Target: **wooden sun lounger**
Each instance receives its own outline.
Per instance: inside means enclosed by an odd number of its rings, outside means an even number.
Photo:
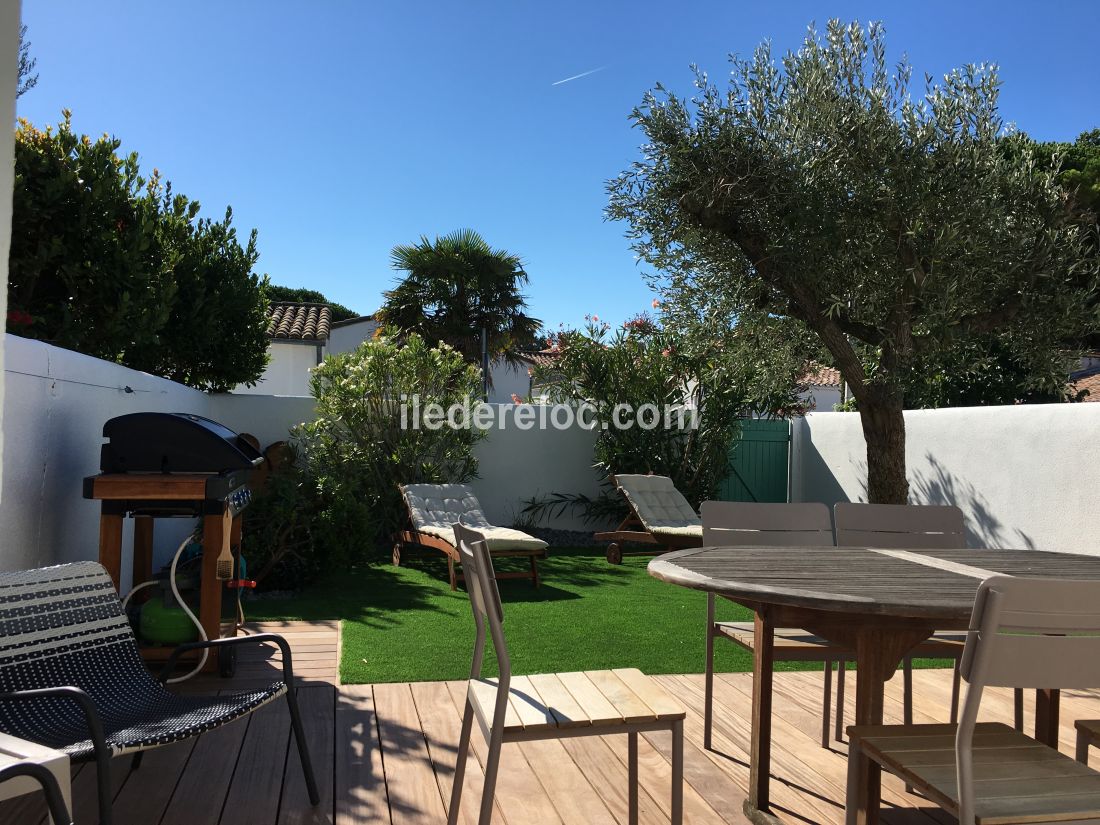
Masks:
[[[400,567],[403,549],[413,546],[417,546],[437,550],[443,553],[447,558],[449,582],[451,591],[457,590],[457,583],[464,580],[464,576],[455,570],[455,562],[460,560],[458,550],[455,545],[435,536],[415,530],[410,524],[405,530],[400,531],[395,535],[392,553],[392,563]],[[545,559],[547,555],[546,548],[538,549],[500,550],[492,551],[493,558],[510,558],[529,557],[529,571],[516,571],[496,572],[496,579],[530,578],[534,587],[539,587],[540,581],[537,563],[539,559]]]
[[[657,536],[647,530],[629,498],[624,495],[629,511],[627,515],[614,531],[596,532],[593,537],[597,541],[611,541],[606,551],[606,560],[612,564],[620,564],[624,556],[657,555],[679,549],[702,546],[702,536],[685,536],[681,537],[669,535]],[[656,546],[650,549],[623,552],[620,542],[631,542]],[[619,490],[614,476],[610,478]]]

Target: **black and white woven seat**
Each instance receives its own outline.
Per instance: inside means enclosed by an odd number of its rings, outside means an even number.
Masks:
[[[101,824],[111,825],[110,758],[142,751],[186,739],[238,719],[285,694],[312,804],[320,801],[294,695],[290,645],[276,634],[259,634],[183,645],[174,652],[248,643],[275,642],[281,649],[285,677],[261,690],[227,695],[177,696],[152,676],[146,668],[112,582],[103,567],[91,561],[46,568],[0,574],[0,731],[68,753],[73,761],[97,761]],[[166,675],[174,665],[175,657],[164,666]]]

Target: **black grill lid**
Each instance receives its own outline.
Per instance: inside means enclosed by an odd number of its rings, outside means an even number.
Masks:
[[[262,463],[263,457],[255,448],[230,429],[210,419],[189,413],[166,413],[145,412],[124,415],[108,420],[103,426],[103,436],[110,441],[101,448],[101,472],[134,472],[217,473],[254,467]]]

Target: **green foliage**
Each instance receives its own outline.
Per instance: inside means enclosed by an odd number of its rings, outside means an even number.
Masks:
[[[325,529],[324,507],[316,486],[306,471],[297,452],[290,447],[290,452],[266,478],[262,487],[256,490],[253,504],[244,511],[243,553],[248,562],[250,578],[256,580],[261,591],[276,590],[295,590],[312,580],[323,570],[331,547]]]
[[[1078,210],[1091,212],[1093,221],[1100,210],[1100,129],[1094,129],[1080,135],[1074,143],[1043,143],[1038,146],[1039,153],[1052,152],[1058,156],[1060,161],[1059,181],[1070,195],[1073,207]]]
[[[270,302],[321,303],[329,305],[332,313],[332,321],[337,322],[360,317],[360,314],[341,304],[332,301],[327,298],[319,291],[306,288],[294,288],[268,283],[265,287],[265,294]]]
[[[429,341],[443,341],[459,352],[470,363],[481,363],[481,329],[487,329],[489,356],[515,360],[516,353],[534,345],[541,321],[526,315],[526,300],[520,289],[528,277],[518,256],[504,250],[494,249],[474,230],[464,229],[431,240],[423,236],[418,244],[396,246],[392,251],[393,267],[406,273],[395,287],[384,292],[384,303],[378,314],[379,321],[421,335]]]
[[[677,288],[671,298],[704,307],[718,297],[753,318],[794,318],[817,336],[843,374],[859,406],[868,443],[868,489],[872,501],[906,501],[903,410],[906,379],[924,364],[940,366],[965,353],[968,341],[994,339],[1029,375],[1028,387],[1053,383],[1054,353],[1087,335],[1097,323],[1086,302],[1098,288],[1098,263],[1085,230],[1069,212],[1053,161],[1038,157],[1025,140],[1006,131],[997,110],[999,81],[994,67],[972,65],[953,71],[914,99],[910,92],[910,66],[903,61],[890,73],[882,27],[830,22],[823,36],[811,29],[802,47],[775,62],[766,43],[748,60],[733,57],[728,89],[721,89],[697,71],[697,94],[688,102],[658,86],[632,115],[648,139],[639,162],[610,183],[609,217],[626,221],[636,250]],[[1004,151],[1010,141],[1019,141],[1018,151]]]
[[[16,95],[17,99],[36,86],[39,78],[38,73],[34,71],[38,60],[30,56],[30,42],[26,40],[27,26],[23,24],[20,29],[18,58],[17,81],[17,90]]]
[[[22,120],[16,133],[15,184],[9,282],[9,331],[178,380],[199,388],[217,391],[257,380],[266,365],[265,304],[260,278],[252,271],[258,257],[254,230],[243,247],[237,239],[229,209],[222,221],[198,218],[199,204],[173,192],[155,170],[149,181],[140,177],[137,154],[119,155],[120,140],[104,136],[95,141],[73,133],[68,112],[56,129],[40,130]]]
[[[603,479],[617,473],[651,473],[670,476],[692,505],[712,497],[728,472],[728,452],[738,428],[738,420],[748,409],[742,382],[727,369],[727,362],[701,350],[681,349],[679,337],[667,332],[647,316],[639,317],[614,330],[592,318],[584,331],[562,333],[557,336],[558,361],[555,367],[537,369],[534,380],[547,389],[552,401],[589,407],[588,421],[595,425],[594,467]],[[637,426],[644,405],[652,405],[662,420],[653,428]],[[602,514],[604,505],[598,501],[578,501],[585,512]],[[616,408],[623,404],[628,413],[616,419]],[[679,413],[666,415],[666,410],[683,410],[682,422]]]
[[[385,329],[354,351],[326,358],[312,373],[311,391],[317,401],[315,420],[302,426],[295,434],[301,445],[306,468],[323,502],[323,518],[336,546],[327,550],[333,558],[358,559],[371,552],[404,524],[405,512],[397,486],[406,483],[446,483],[467,481],[476,474],[477,464],[472,448],[486,433],[477,429],[413,427],[414,415],[401,413],[405,397],[418,396],[421,409],[434,402],[444,407],[476,400],[480,392],[480,372],[445,343],[432,347],[417,333],[401,336],[395,329]]]

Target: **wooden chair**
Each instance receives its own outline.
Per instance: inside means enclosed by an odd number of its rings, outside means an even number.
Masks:
[[[490,524],[471,488],[464,484],[410,484],[399,486],[409,512],[409,526],[394,537],[392,559],[393,565],[401,565],[402,549],[410,544],[440,550],[447,558],[450,588],[453,592],[462,576],[456,573],[455,563],[460,560],[451,525],[459,523],[475,528],[483,534],[493,557],[528,558],[529,572],[514,571],[495,574],[499,578],[530,578],[535,588],[539,586],[538,560],[547,558],[547,542],[515,529],[499,527]]]
[[[628,514],[615,530],[593,534],[596,541],[611,541],[606,552],[607,562],[619,565],[625,555],[653,555],[685,548],[702,546],[702,528],[699,516],[668,476],[633,474],[612,475],[611,480],[623,495],[629,507]],[[621,543],[626,541],[655,546],[651,550],[628,552],[622,550]]]
[[[628,736],[628,808],[630,825],[638,823],[638,733],[668,729],[672,734],[672,776],[671,823],[681,825],[683,804],[683,707],[657,683],[635,669],[513,676],[503,626],[504,615],[490,555],[483,534],[455,523],[454,528],[476,626],[476,638],[448,815],[449,825],[457,823],[472,727],[475,717],[488,744],[478,825],[490,825],[502,743],[624,733]],[[480,678],[488,631],[499,665],[499,678]]]
[[[887,549],[966,549],[965,523],[961,509],[948,505],[896,505],[841,502],[833,505],[837,547],[871,547]],[[950,722],[957,722],[960,688],[959,665],[966,634],[948,631],[938,633],[917,647],[903,662],[904,698],[903,718],[906,724],[912,723],[912,658],[946,658],[954,661]],[[1015,729],[1023,731],[1023,692],[1015,691]]]
[[[979,586],[959,671],[968,685],[958,725],[850,726],[847,823],[853,825],[864,812],[856,810],[863,758],[870,759],[958,818],[960,825],[1100,821],[1100,773],[1001,723],[976,723],[984,688],[990,686],[1026,689],[1100,688],[1100,581],[1017,578],[995,575]]]
[[[704,546],[833,546],[833,531],[828,507],[819,503],[755,503],[707,501],[701,505]],[[830,737],[832,677],[833,662],[838,664],[836,738],[840,739],[843,725],[842,712],[844,697],[844,662],[853,658],[848,651],[814,634],[798,629],[782,628],[774,631],[774,661],[823,662],[825,674],[822,719],[821,747],[828,748]],[[704,724],[704,748],[711,749],[714,668],[713,649],[715,638],[726,638],[750,652],[756,647],[754,622],[719,622],[715,620],[716,594],[708,592]]]

